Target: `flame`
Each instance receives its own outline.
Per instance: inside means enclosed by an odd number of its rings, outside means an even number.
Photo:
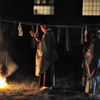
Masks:
[[[7,78],[3,78],[1,75],[0,77],[0,88],[5,88],[7,86],[6,79]]]
[[[8,85],[6,81],[6,78],[4,76],[3,78],[1,74],[0,76],[0,90],[4,89],[2,90],[7,89],[13,89],[12,85]]]

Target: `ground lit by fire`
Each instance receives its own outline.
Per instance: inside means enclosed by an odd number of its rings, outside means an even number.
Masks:
[[[93,96],[92,98],[87,98],[89,97],[84,96],[82,92],[78,93],[80,92],[77,90],[71,90],[70,87],[71,84],[71,88],[73,86],[74,88],[74,84],[72,84],[76,82],[70,82],[70,85],[69,86],[69,82],[67,78],[66,77],[64,78],[56,78],[56,86],[51,90],[47,90],[41,91],[39,86],[38,85],[38,78],[32,78],[34,77],[26,78],[25,76],[25,80],[23,77],[20,81],[21,75],[19,78],[19,82],[18,80],[8,81],[6,82],[6,79],[2,80],[5,82],[4,88],[2,89],[0,89],[0,100],[54,100],[52,99],[57,100],[74,100],[72,99],[77,100],[78,98],[78,100],[82,99],[80,100],[94,100]],[[7,87],[12,86],[9,88]],[[79,84],[78,82],[77,84]]]

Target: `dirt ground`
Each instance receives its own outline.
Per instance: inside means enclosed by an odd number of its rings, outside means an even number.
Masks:
[[[77,82],[77,84],[75,81],[73,82],[69,82],[67,78],[66,77],[60,78],[56,78],[56,85],[52,90],[48,89],[44,90],[40,90],[41,87],[38,86],[38,78],[36,77],[34,77],[32,81],[32,77],[28,77],[24,79],[24,78],[20,77],[19,75],[20,79],[18,80],[14,81],[15,80],[11,81],[11,80],[7,82],[9,84],[10,88],[4,89],[0,89],[0,100],[95,100],[95,97],[91,96],[90,96],[79,89],[80,86],[80,83]],[[76,87],[75,85],[76,83],[77,85]],[[76,89],[77,87],[78,89]],[[21,80],[21,79],[22,78],[22,80]]]
[[[55,88],[54,86],[52,90],[49,89],[41,91],[40,88],[42,88],[38,86],[38,77],[35,77],[32,72],[32,74],[28,75],[31,72],[27,70],[30,63],[26,64],[27,63],[25,59],[22,64],[22,59],[20,63],[21,68],[19,68],[18,72],[16,72],[12,75],[8,77],[7,78],[7,82],[10,86],[10,88],[6,89],[0,89],[0,100],[98,100],[94,97],[96,96],[89,96],[88,94],[84,93],[84,89],[82,89],[81,82],[82,75],[81,62],[80,56],[70,56],[69,52],[66,57],[66,55],[61,55],[61,58],[55,64],[56,83]],[[67,60],[64,58],[67,57]],[[69,62],[72,61],[71,63]]]

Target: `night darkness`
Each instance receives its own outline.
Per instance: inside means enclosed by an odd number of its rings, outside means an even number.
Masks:
[[[33,13],[33,1],[31,0],[26,1],[22,0],[14,0],[11,2],[3,0],[0,4],[1,4],[0,6],[2,10],[0,10],[1,16],[1,18],[4,18],[10,20],[10,19],[19,21],[34,22],[32,23],[36,22],[38,23],[40,22],[48,24],[57,25],[55,24],[62,25],[62,24],[67,25],[69,22],[69,25],[77,24],[81,22],[77,21],[78,18],[79,16],[81,20],[81,10],[80,8],[79,12],[75,13],[79,8],[75,6],[78,6],[76,5],[81,4],[81,2],[75,4],[75,3],[76,2],[72,3],[72,0],[68,2],[66,2],[67,6],[65,4],[64,6],[64,1],[61,5],[59,0],[56,4],[55,2],[55,15],[53,16],[34,16]],[[18,68],[26,69],[27,71],[27,65],[30,70],[28,71],[33,71],[34,72],[33,68],[34,62],[35,49],[31,48],[31,38],[29,32],[31,30],[31,26],[27,25],[23,25],[23,33],[24,31],[23,37],[18,37],[17,35],[18,31],[17,30],[17,25],[19,24],[16,24],[16,28],[15,37],[12,37],[11,34],[13,28],[13,24],[15,23],[3,22],[2,21],[3,27],[3,33],[5,42],[4,46],[8,51],[9,55],[12,56],[12,57],[17,64],[20,64],[17,66],[21,66]],[[61,64],[63,61],[67,61],[67,59],[69,59],[71,60],[67,62],[75,62],[75,58],[77,58],[77,64],[78,62],[81,63],[81,61],[79,62],[78,59],[79,57],[76,56],[78,56],[82,57],[82,50],[81,52],[82,47],[80,44],[80,31],[79,29],[78,34],[74,34],[74,31],[78,32],[77,31],[77,29],[72,29],[74,30],[69,29],[71,30],[70,33],[72,33],[71,44],[72,42],[72,47],[73,51],[67,52],[66,53],[64,45],[65,47],[64,33],[62,36],[62,42],[60,43],[56,43],[56,49],[59,55],[59,60],[62,61]],[[57,27],[56,29],[52,29],[56,38],[57,35]],[[73,12],[73,10],[72,7],[70,6],[76,7]],[[79,69],[81,69],[81,64],[79,64]],[[79,52],[79,54],[77,54],[77,49]],[[74,63],[73,63],[72,67],[74,68]],[[69,9],[64,9],[66,7]],[[63,29],[62,32],[65,32]],[[67,5],[72,4],[69,6]],[[64,7],[59,7],[62,6]],[[66,14],[64,13],[67,12]],[[71,19],[73,20],[68,20]],[[61,67],[60,65],[59,68]],[[81,5],[78,7],[80,7]],[[60,21],[59,19],[60,17]],[[71,53],[71,57],[70,55]],[[77,70],[76,68],[75,70]],[[21,64],[23,65],[20,65]],[[32,70],[31,69],[32,67]]]
[[[6,0],[2,0],[0,3],[0,13],[1,19],[11,20],[15,21],[24,22],[22,21],[29,22],[37,23],[41,22],[48,25],[81,25],[85,24],[98,23],[100,22],[99,17],[92,17],[82,16],[82,0],[77,0],[77,2],[73,0],[63,0],[63,2],[60,1],[62,0],[57,0],[57,2],[55,2],[55,15],[49,16],[45,16],[39,15],[41,16],[33,15],[33,1],[31,0],[11,0],[13,1]],[[14,23],[6,22],[2,21],[2,28],[4,43],[5,44],[1,45],[1,51],[6,51],[14,64],[16,64],[17,68],[14,72],[14,73],[7,77],[8,80],[14,80],[16,79],[18,74],[24,77],[28,77],[31,76],[35,77],[35,58],[36,48],[32,48],[31,45],[31,37],[29,32],[31,31],[31,25],[26,25],[22,24],[23,36],[21,37],[18,36],[18,32],[17,27],[18,27],[18,23],[17,22],[16,27],[15,36],[11,36]],[[66,51],[65,48],[65,29],[62,28],[62,32],[61,30],[62,36],[61,35],[62,41],[58,43],[56,41],[56,45],[55,47],[58,54],[59,58],[55,63],[55,70],[57,77],[63,77],[63,76],[67,77],[71,77],[70,74],[70,72],[77,81],[78,79],[81,84],[82,69],[81,66],[83,58],[83,44],[80,43],[81,39],[81,29],[75,28],[70,28],[69,30],[72,49],[71,51]],[[57,36],[58,28],[51,28],[54,33],[56,40],[57,38]],[[40,34],[42,34],[41,30],[40,32],[39,30]],[[21,80],[19,79],[18,79],[16,80]]]

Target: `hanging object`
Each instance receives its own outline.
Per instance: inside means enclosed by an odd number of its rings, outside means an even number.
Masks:
[[[83,40],[83,28],[82,26],[81,33],[81,43],[82,45],[84,41]]]
[[[3,44],[3,36],[1,24],[1,19],[0,21],[0,44]]]
[[[84,38],[84,42],[87,42],[87,34],[88,34],[87,30],[87,26],[85,26]]]
[[[39,35],[39,25],[37,24],[36,29],[36,33],[38,37]]]
[[[66,27],[65,40],[65,47],[66,51],[68,51],[72,50],[71,47],[70,38],[68,30],[68,27]]]
[[[18,36],[23,36],[22,26],[21,23],[19,23],[18,28],[18,34],[19,32]]]
[[[15,21],[13,27],[12,31],[11,36],[15,36],[16,30],[16,23]]]
[[[32,26],[32,31],[34,34],[34,25],[30,25]]]
[[[57,42],[61,42],[61,35],[60,28],[59,26],[58,31]]]
[[[32,48],[36,48],[36,44],[37,45],[34,37],[35,36],[31,37],[31,46]],[[34,25],[30,25],[32,26],[32,32],[34,35]]]

